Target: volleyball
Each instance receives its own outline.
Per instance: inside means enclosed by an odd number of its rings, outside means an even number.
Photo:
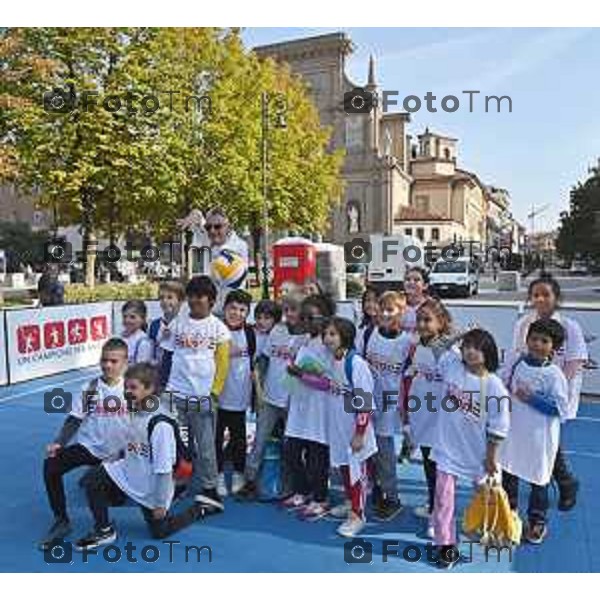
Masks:
[[[234,289],[241,286],[247,274],[247,264],[243,257],[236,253],[228,249],[222,249],[216,255],[211,264],[211,274],[214,280],[220,285]]]

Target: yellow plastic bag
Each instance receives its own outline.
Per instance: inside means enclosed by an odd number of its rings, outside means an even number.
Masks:
[[[518,545],[521,539],[522,529],[522,523],[517,513],[511,510],[506,492],[502,487],[500,480],[496,477],[486,477],[476,492],[470,504],[465,510],[463,518],[463,531],[470,536],[478,536],[481,544],[489,546]]]

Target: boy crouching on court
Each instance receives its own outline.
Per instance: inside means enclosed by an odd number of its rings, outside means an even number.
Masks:
[[[126,397],[131,406],[131,420],[130,437],[124,458],[115,462],[104,462],[85,475],[85,485],[88,503],[94,519],[94,531],[75,543],[74,548],[80,552],[111,543],[118,537],[114,526],[109,520],[108,507],[132,503],[139,506],[154,538],[164,538],[190,524],[204,514],[201,506],[194,505],[178,515],[168,515],[174,494],[173,469],[179,460],[178,449],[181,441],[176,421],[159,405],[159,398],[156,394],[158,382],[158,371],[149,363],[140,363],[130,367],[125,374]]]

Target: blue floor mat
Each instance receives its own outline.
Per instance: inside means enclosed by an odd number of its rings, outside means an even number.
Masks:
[[[150,538],[139,510],[131,506],[111,510],[120,537],[105,558],[102,549],[86,558],[66,547],[62,563],[47,563],[44,553],[36,549],[36,542],[49,525],[50,518],[42,478],[42,464],[45,446],[60,427],[65,415],[44,413],[43,393],[59,385],[74,394],[95,371],[88,369],[32,381],[0,389],[0,475],[3,502],[0,508],[0,571],[69,572],[437,572],[427,558],[427,541],[421,537],[423,522],[413,516],[412,509],[425,501],[425,486],[420,464],[398,465],[399,489],[405,508],[391,523],[381,523],[371,520],[361,535],[362,543],[345,541],[335,534],[336,522],[326,520],[308,524],[272,504],[239,504],[228,498],[225,513],[199,522],[179,534],[167,544]],[[506,551],[499,559],[493,552],[486,557],[479,545],[462,542],[461,552],[470,562],[461,562],[456,572],[595,572],[600,570],[600,560],[592,551],[600,535],[600,495],[600,479],[596,474],[600,458],[600,405],[582,405],[579,419],[564,429],[563,445],[581,484],[578,506],[570,514],[556,511],[556,493],[552,492],[548,539],[541,547],[521,546],[509,557]],[[66,483],[70,513],[75,529],[72,540],[91,528],[91,518],[78,482],[81,473],[76,471],[67,476]],[[458,490],[459,515],[471,495],[471,488],[462,484]],[[527,506],[524,494],[520,506]],[[361,562],[346,562],[358,557]]]

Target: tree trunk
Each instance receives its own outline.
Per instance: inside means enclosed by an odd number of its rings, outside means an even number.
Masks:
[[[95,288],[95,267],[96,261],[97,241],[93,231],[93,220],[92,215],[94,207],[94,199],[90,190],[84,187],[81,192],[82,196],[82,207],[83,217],[82,221],[83,229],[83,256],[85,263],[85,283],[86,287]]]

